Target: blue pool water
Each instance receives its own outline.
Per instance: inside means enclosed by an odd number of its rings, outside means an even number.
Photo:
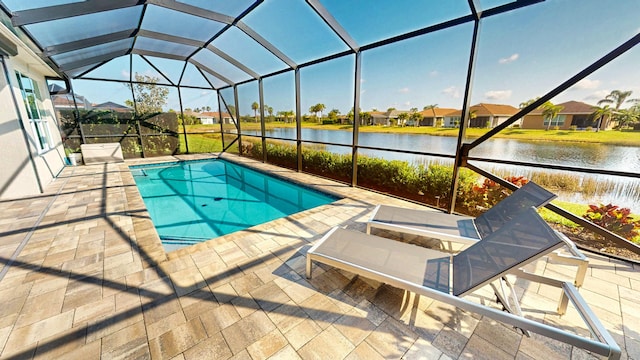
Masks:
[[[166,249],[171,250],[227,234],[335,201],[335,197],[275,178],[263,173],[220,159],[187,161],[150,165],[130,166],[131,171],[153,222]]]

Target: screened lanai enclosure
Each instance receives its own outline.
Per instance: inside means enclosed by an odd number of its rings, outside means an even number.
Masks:
[[[120,142],[125,158],[148,157],[171,154],[232,152],[277,165],[396,195],[447,210],[468,212],[480,206],[465,191],[485,177],[513,191],[512,179],[541,171],[561,178],[574,177],[580,181],[605,176],[628,187],[638,187],[640,154],[629,152],[622,159],[605,148],[597,151],[582,164],[564,160],[562,147],[547,149],[550,154],[526,153],[518,149],[526,143],[492,141],[495,134],[523,127],[525,118],[550,101],[555,104],[579,101],[595,106],[614,89],[628,90],[640,96],[640,79],[636,66],[640,62],[639,1],[610,1],[496,0],[439,0],[367,1],[319,0],[118,0],[0,0],[2,21],[58,74],[47,79],[57,124],[65,147],[72,153],[83,144]],[[455,137],[411,135],[405,140],[378,136],[384,129],[428,126],[457,132]],[[552,204],[547,208],[638,253],[636,245]],[[555,132],[567,121],[561,111],[546,119],[540,128]],[[487,105],[510,107],[511,111],[480,113]],[[581,112],[580,127],[600,121]],[[487,128],[484,133],[471,132],[470,127]]]

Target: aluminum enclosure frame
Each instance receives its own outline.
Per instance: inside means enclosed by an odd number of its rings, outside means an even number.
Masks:
[[[497,177],[468,162],[498,162],[511,165],[520,165],[597,174],[608,174],[636,178],[639,174],[624,172],[613,172],[600,169],[579,169],[575,167],[493,160],[469,155],[471,150],[537,107],[639,44],[640,34],[630,39],[558,86],[496,128],[472,142],[465,142],[465,131],[467,126],[477,43],[483,19],[530,6],[544,0],[523,0],[511,2],[488,9],[481,9],[478,0],[467,0],[471,14],[364,45],[359,45],[318,0],[306,0],[306,4],[349,49],[299,64],[245,23],[243,19],[264,2],[259,0],[253,2],[235,18],[173,0],[126,0],[115,2],[107,0],[88,0],[78,3],[72,3],[12,12],[0,1],[0,7],[18,31],[31,41],[33,49],[67,81],[69,77],[89,80],[114,81],[83,76],[115,57],[126,56],[139,55],[153,67],[153,63],[147,60],[145,56],[154,56],[185,61],[184,72],[188,63],[195,65],[199,72],[205,72],[227,84],[216,89],[207,78],[212,90],[220,91],[228,87],[233,88],[236,110],[235,119],[238,129],[237,142],[242,143],[242,134],[240,130],[237,87],[245,83],[256,81],[261,84],[263,79],[290,71],[295,74],[297,167],[298,171],[302,171],[302,144],[316,142],[302,141],[301,136],[300,69],[342,57],[354,55],[355,61],[354,109],[360,109],[359,83],[361,78],[361,54],[366,51],[467,23],[474,23],[474,29],[469,57],[461,124],[454,160],[454,175],[451,186],[448,212],[454,212],[458,175],[461,167],[466,167],[499,182]],[[142,13],[137,27],[43,48],[26,27],[31,24],[89,14],[97,14],[112,10],[142,7]],[[149,4],[218,22],[226,26],[203,42],[178,36],[142,29],[142,20]],[[266,74],[261,74],[214,46],[212,42],[231,27],[237,28],[285,64],[285,68]],[[50,57],[58,54],[128,38],[135,39],[129,50],[120,50],[67,63],[60,66]],[[211,51],[249,76],[249,80],[237,82],[192,58],[200,50]],[[184,56],[134,49],[137,38],[150,38],[197,47],[196,52]],[[399,152],[452,159],[451,155],[407,151],[358,145],[359,112],[355,110],[352,145],[334,144],[351,147],[353,169],[351,176],[351,186],[357,186],[357,158],[359,149]],[[552,205],[547,205],[549,209],[639,254],[640,247],[602,228]],[[264,110],[261,109],[261,139],[264,147],[266,140],[291,140],[266,136],[264,129]],[[66,74],[66,72],[90,67],[73,77]],[[179,83],[169,82],[178,89],[191,87]],[[259,95],[262,108],[264,93],[260,84]],[[183,127],[183,134],[187,142],[186,132]],[[221,123],[221,133],[225,134]],[[182,104],[179,111],[183,113]]]

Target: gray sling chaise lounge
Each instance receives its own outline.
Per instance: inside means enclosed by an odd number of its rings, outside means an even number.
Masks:
[[[474,312],[517,327],[526,331],[532,331],[613,359],[619,358],[621,351],[611,336],[594,315],[573,284],[530,274],[518,269],[523,265],[536,259],[563,245],[564,241],[537,213],[534,208],[529,208],[491,234],[456,255],[363,233],[338,228],[334,228],[308,250],[306,274],[310,279],[312,270],[312,261],[321,262],[369,278],[447,303],[468,311]],[[520,277],[557,287],[563,290],[558,312],[563,315],[570,299],[593,335],[593,339],[587,338],[525,318],[521,315],[515,291],[510,291],[512,304],[503,293],[500,301],[511,313],[484,306],[461,297],[485,285],[505,280],[505,273],[517,273]],[[492,286],[497,295],[501,297],[496,286]]]
[[[420,210],[384,205],[378,205],[374,210],[367,223],[367,234],[370,234],[372,227],[433,238],[449,243],[449,249],[453,250],[452,243],[462,244],[464,246],[469,246],[489,235],[506,224],[517,215],[533,206],[537,208],[544,206],[557,196],[531,181],[530,181],[484,213],[475,218],[427,210]],[[577,266],[577,270],[574,284],[579,287],[583,284],[589,262],[584,255],[576,249],[572,242],[567,242],[567,250],[572,255],[566,255],[556,251],[547,255],[560,262]]]

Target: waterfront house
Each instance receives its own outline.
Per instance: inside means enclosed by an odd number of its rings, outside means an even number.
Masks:
[[[420,126],[424,126],[439,127],[444,126],[444,119],[447,114],[452,113],[459,110],[451,108],[446,108],[432,107],[434,108],[429,108],[420,112],[422,119],[419,124]]]
[[[371,116],[371,125],[375,125],[388,126],[390,125],[389,119],[387,115],[387,112],[376,111],[372,111],[370,112]]]
[[[566,130],[574,126],[578,129],[594,128],[598,126],[598,119],[593,117],[594,106],[583,102],[575,101],[569,101],[557,105],[563,108],[554,119],[550,119],[550,125],[542,114],[543,110],[539,108],[532,111],[528,114],[524,116],[522,123],[522,128],[527,129],[545,129],[548,127],[553,128],[557,127],[562,130]],[[601,129],[603,130],[606,125],[602,122]],[[612,122],[609,122],[608,129],[613,126]]]
[[[510,105],[498,104],[479,103],[470,107],[470,117],[468,126],[474,128],[493,128],[501,124],[517,113],[518,109]],[[444,127],[458,127],[462,111],[458,110],[449,113],[444,116]]]
[[[222,124],[233,124],[233,119],[229,113],[223,112],[221,117],[219,112],[202,112],[193,115],[199,119],[203,125],[207,125],[218,124],[220,123],[220,119],[222,118]]]
[[[408,110],[399,110],[394,109],[383,112],[379,111],[374,111],[370,112],[371,116],[371,125],[375,125],[390,126],[394,125],[401,126],[411,124],[407,122],[408,118],[403,120],[398,120],[399,115],[403,113],[410,115],[412,111]]]

